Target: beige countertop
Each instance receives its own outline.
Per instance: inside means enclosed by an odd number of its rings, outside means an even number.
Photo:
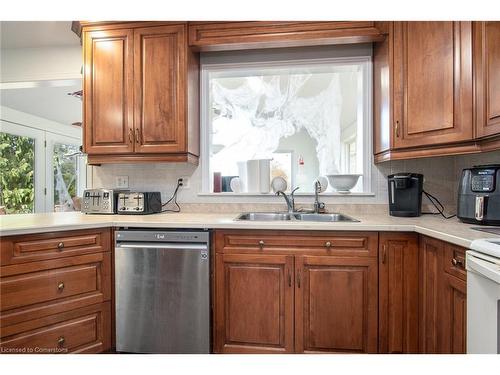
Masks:
[[[298,230],[366,231],[399,231],[416,232],[461,246],[468,247],[474,239],[498,237],[493,234],[470,229],[478,225],[470,225],[459,222],[456,218],[446,220],[438,216],[430,216],[426,215],[416,218],[400,218],[392,217],[387,214],[362,214],[352,215],[361,222],[322,223],[293,221],[271,222],[255,222],[235,221],[237,213],[210,214],[206,213],[167,213],[141,216],[125,215],[87,215],[77,212],[69,213],[55,213],[0,216],[0,235],[4,236],[81,229],[105,227],[111,226],[118,227],[166,228],[241,229]]]

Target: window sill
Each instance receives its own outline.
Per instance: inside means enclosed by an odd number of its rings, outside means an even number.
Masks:
[[[277,195],[273,193],[242,193],[226,192],[216,193],[210,192],[212,193],[198,193],[197,196],[206,197],[270,197]],[[353,197],[351,196],[360,197],[364,196],[369,197],[374,197],[376,193],[370,192],[357,192],[347,193],[329,192],[319,194],[320,197]],[[294,193],[295,197],[313,197],[316,195],[312,193]]]

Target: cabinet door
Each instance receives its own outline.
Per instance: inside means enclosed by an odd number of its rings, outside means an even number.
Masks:
[[[394,147],[399,148],[432,145],[469,140],[473,139],[472,90],[472,39],[471,22],[397,22],[394,27]]]
[[[439,344],[441,353],[462,354],[466,353],[466,282],[446,273],[443,278],[443,285],[440,312],[441,312],[440,329],[441,327]]]
[[[293,266],[294,260],[293,256],[216,254],[215,329],[214,351],[220,353],[293,353]]]
[[[476,125],[477,137],[482,137],[500,134],[500,26],[500,22],[474,22],[474,59],[476,90]]]
[[[135,130],[136,152],[143,153],[165,153],[185,151],[185,91],[186,63],[186,34],[184,25],[172,25],[166,26],[139,28],[134,30],[134,74],[135,96]]]
[[[133,153],[134,147],[132,133],[133,127],[133,31],[129,29],[93,31],[85,32],[84,41],[84,61],[85,65],[84,80],[84,144],[85,150],[89,155],[102,154]]]
[[[420,333],[419,348],[420,353],[430,354],[439,352],[438,340],[439,314],[439,304],[440,292],[442,285],[443,263],[442,265],[444,243],[438,240],[422,236],[420,241],[419,256],[420,269],[419,290],[420,309],[419,314],[419,329]]]
[[[418,235],[411,233],[380,233],[379,275],[379,353],[418,353]]]
[[[309,256],[298,256],[294,259],[296,264],[295,325],[295,352],[344,352],[373,353],[377,352],[377,318],[378,314],[377,269],[377,258]]]

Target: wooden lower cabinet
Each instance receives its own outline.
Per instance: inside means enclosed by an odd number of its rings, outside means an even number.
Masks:
[[[449,274],[445,274],[443,280],[442,296],[441,299],[442,303],[440,311],[442,317],[440,321],[440,352],[444,353],[459,354],[466,353],[466,310],[467,306],[466,299],[466,281],[460,279]]]
[[[466,352],[466,275],[463,261],[465,254],[465,249],[448,244],[442,241],[421,235],[419,252],[420,260],[420,289],[419,298],[420,302],[419,323],[420,328],[419,347],[419,352],[427,354],[439,353],[450,354],[462,354]]]
[[[379,239],[380,254],[379,259],[379,353],[418,353],[418,308],[419,304],[418,295],[419,286],[418,281],[418,235],[414,233],[405,233],[389,232],[380,234]]]
[[[2,353],[97,353],[110,350],[112,333],[111,302],[112,298],[111,263],[111,230],[107,228],[87,230],[3,237],[1,241],[0,294],[0,347]]]
[[[293,353],[293,307],[294,301],[293,290],[293,256],[260,255],[216,254],[216,262],[215,343],[214,348],[217,353]]]
[[[252,231],[251,235],[242,231],[217,231],[215,235],[215,255],[214,349],[215,353],[290,353],[329,352],[352,353],[376,353],[378,345],[378,294],[377,233],[359,233],[358,237],[364,251],[352,250],[352,243],[357,235],[353,233],[343,233],[347,240],[338,241],[338,246],[330,250],[331,242],[326,239],[328,250],[319,250],[318,243],[325,247],[323,239],[318,240],[318,233],[307,238],[304,232],[293,234],[286,238],[276,232],[262,231],[264,246],[250,249],[253,239],[258,239],[259,233]],[[237,253],[237,246],[241,247],[242,253]],[[249,241],[249,247],[240,246]],[[288,240],[288,248],[283,244]]]
[[[377,288],[377,258],[345,258],[314,256],[296,256],[295,261],[296,284],[295,293],[295,352],[303,353],[316,352],[326,352],[377,353],[377,326],[378,307]]]

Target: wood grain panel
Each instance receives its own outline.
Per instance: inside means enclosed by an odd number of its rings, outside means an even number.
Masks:
[[[394,27],[394,63],[394,148],[400,148],[433,145],[473,140],[472,101],[472,39],[471,22],[419,22],[397,22]]]
[[[473,28],[474,34],[474,69],[475,83],[476,105],[476,134],[478,138],[500,134],[500,89],[500,46],[500,22],[488,21],[482,22],[474,22]]]
[[[233,352],[246,353],[266,353],[293,352],[293,256],[226,255],[218,254],[216,257],[216,282],[215,351],[221,353],[229,353]]]
[[[111,254],[107,252],[42,261],[5,266],[1,267],[1,307],[0,324],[3,333],[9,326],[19,325],[24,322],[88,305],[104,302],[111,299]],[[61,291],[58,287],[60,282],[65,283]]]
[[[380,233],[379,274],[379,353],[418,353],[418,235],[411,233]]]
[[[440,311],[441,316],[440,323],[440,353],[462,354],[466,354],[466,313],[467,307],[466,286],[466,282],[451,275],[445,274],[443,280],[443,293]]]
[[[95,229],[74,231],[54,232],[15,236],[7,236],[0,239],[1,246],[0,253],[2,267],[12,264],[17,264],[36,261],[61,258],[92,253],[111,251],[111,245],[110,228],[103,228],[101,229]]]
[[[441,294],[443,271],[442,261],[443,255],[443,242],[424,236],[420,236],[419,260],[420,266],[419,289],[419,301],[420,306],[419,319],[419,330],[420,334],[419,345],[419,353],[428,354],[439,353],[440,349],[438,340],[439,324],[439,307]]]
[[[129,29],[121,29],[119,30],[97,31],[84,32],[84,112],[84,151],[90,154],[94,153],[109,154],[133,152],[134,148],[133,140],[130,135],[133,128],[133,31]]]
[[[189,44],[201,51],[211,51],[234,50],[265,48],[294,47],[313,45],[320,45],[354,43],[364,43],[383,40],[383,37],[371,21],[308,22],[246,21],[248,22],[190,22],[189,29]]]
[[[320,255],[357,256],[365,256],[370,257],[377,256],[378,232],[362,232],[364,233],[350,232],[276,231],[254,230],[217,230],[215,237],[217,251],[227,253],[250,253],[273,254],[288,254],[292,255],[299,252]]]
[[[74,310],[41,319],[30,321],[26,326],[30,329],[7,337],[3,333],[0,342],[3,352],[16,353],[97,353],[111,349],[111,325],[110,302],[105,303],[90,306],[80,309]]]
[[[134,29],[134,48],[135,114],[135,125],[139,133],[136,139],[136,151],[143,153],[157,153],[180,152],[186,150],[186,137],[187,127],[184,108],[185,104],[186,76],[187,57],[186,52],[186,36],[185,25],[175,25]]]
[[[377,316],[378,297],[377,288],[377,259],[306,256],[297,256],[296,260],[295,347],[296,352],[354,352],[377,353],[377,345],[378,331]]]

